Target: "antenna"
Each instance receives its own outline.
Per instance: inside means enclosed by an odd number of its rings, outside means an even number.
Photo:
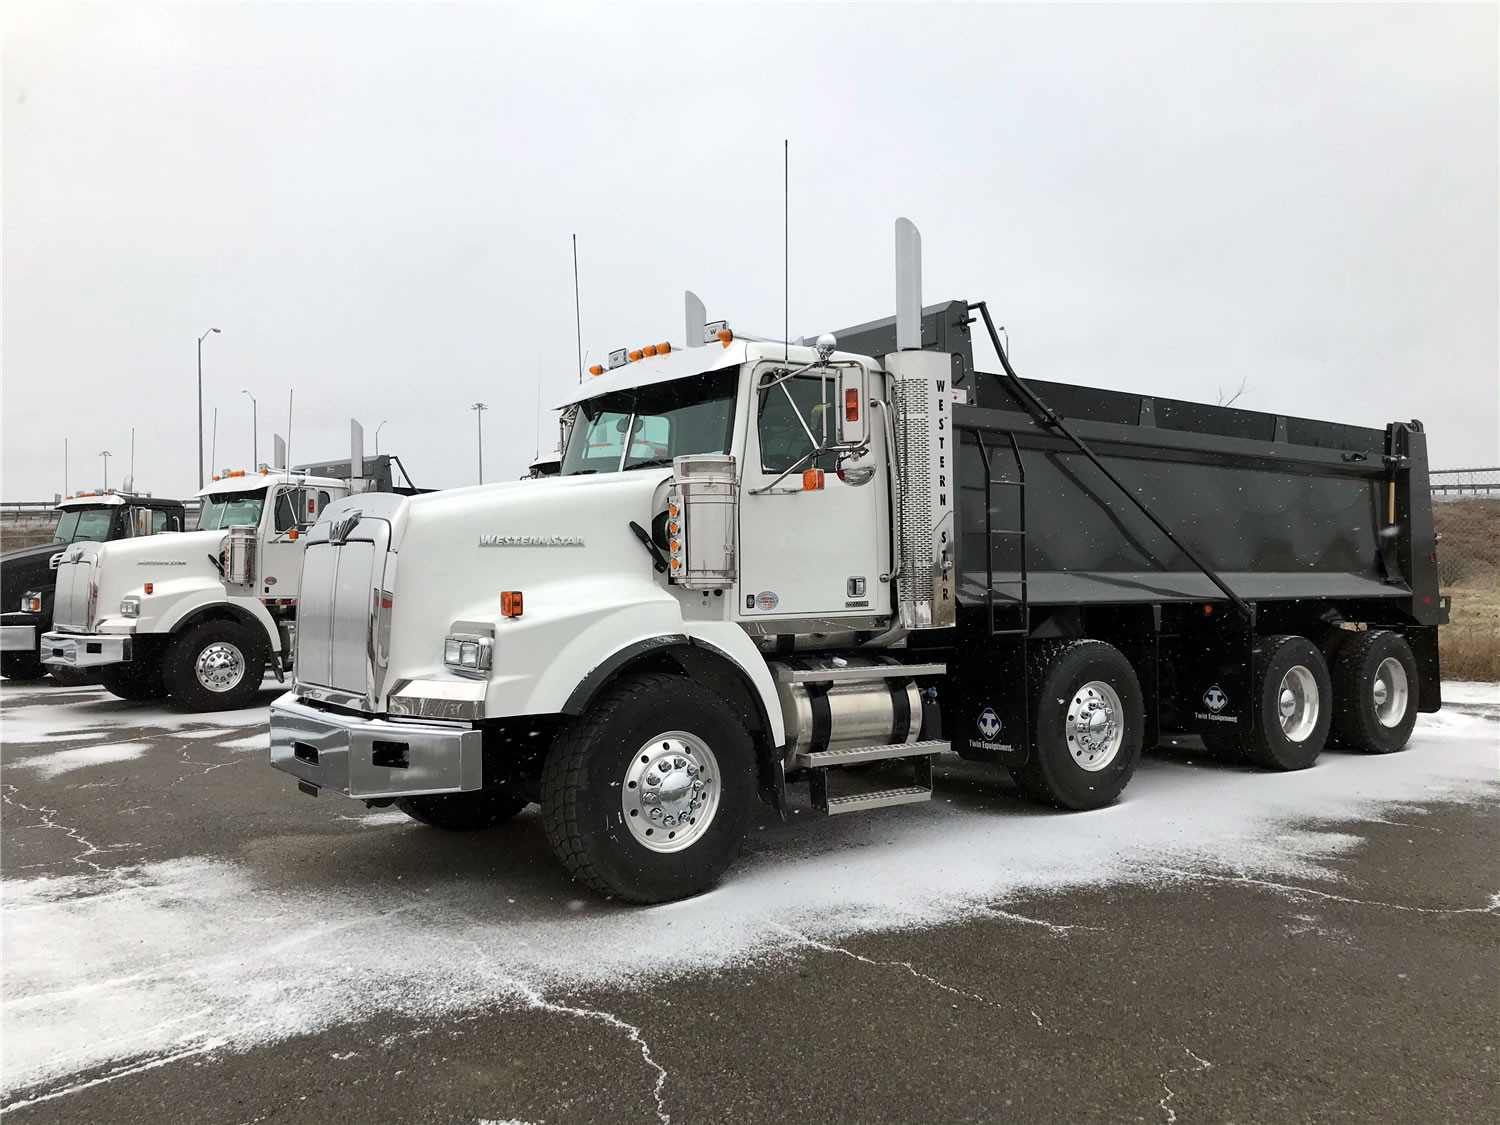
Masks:
[[[292,432],[292,425],[293,389],[289,389],[287,434],[286,438],[287,462],[286,467],[289,471],[292,463],[290,455]]]
[[[135,439],[135,428],[131,427],[131,434],[130,466],[126,491],[129,492],[133,486],[134,480],[134,461]]]
[[[68,440],[65,436],[64,447],[65,445],[64,458],[64,495],[70,495],[68,488],[68,475],[69,445]]]
[[[784,354],[788,363],[790,342],[789,325],[789,140],[784,138],[784,347]]]
[[[584,370],[581,343],[581,309],[579,295],[579,283],[576,232],[572,235],[573,255],[573,264],[575,287],[575,325],[577,337],[578,359],[578,382],[582,384]]]
[[[539,352],[538,359],[538,368],[536,388],[536,405],[534,421],[535,425],[535,447],[534,460],[540,456],[540,406],[542,379],[542,357]]]
[[[216,455],[217,406],[215,407],[213,413],[213,422],[211,452],[209,469],[211,476],[216,474],[217,470],[213,467],[217,464]]]

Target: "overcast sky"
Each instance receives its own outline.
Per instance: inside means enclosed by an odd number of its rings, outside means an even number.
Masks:
[[[767,336],[782,329],[782,138],[790,138],[791,334],[800,335],[893,313],[892,219],[905,214],[924,234],[924,299],[985,298],[1007,328],[1022,375],[1211,401],[1245,383],[1245,407],[1374,425],[1417,417],[1427,424],[1435,467],[1500,464],[1500,184],[1496,6],[708,7],[278,4],[76,7],[11,1],[4,10],[3,499],[44,499],[63,488],[63,438],[71,439],[71,489],[102,485],[101,449],[111,449],[110,484],[123,482],[134,425],[138,487],[182,495],[195,487],[195,339],[204,329],[205,431],[218,407],[218,465],[251,464],[251,391],[258,397],[262,459],[296,389],[293,460],[347,457],[347,418],[357,416],[425,487],[475,482],[475,400],[485,400],[485,479],[517,478],[538,449],[538,377],[544,408],[577,379],[570,235],[578,233],[584,345],[593,363],[614,348],[683,337],[682,289],[695,288],[713,316]],[[539,445],[554,445],[553,415],[545,414]]]

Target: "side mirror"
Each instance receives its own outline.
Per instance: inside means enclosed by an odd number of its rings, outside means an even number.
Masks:
[[[868,397],[866,372],[863,366],[839,367],[834,408],[837,413],[837,440],[839,445],[845,447],[856,447],[864,445],[868,439]]]

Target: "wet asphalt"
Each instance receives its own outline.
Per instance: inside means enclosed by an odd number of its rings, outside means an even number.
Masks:
[[[1012,900],[1003,915],[822,945],[790,940],[781,956],[699,977],[548,995],[541,1007],[480,1009],[437,1021],[392,1014],[251,1049],[201,1054],[112,1078],[113,1065],[7,1095],[7,1121],[183,1123],[286,1122],[1050,1122],[1491,1122],[1500,1103],[1497,1051],[1500,821],[1493,803],[1434,803],[1370,819],[1309,826],[1359,837],[1358,845],[1322,862],[1338,879],[1197,876],[1176,882],[1095,887]],[[298,798],[264,757],[130,724],[131,706],[85,691],[74,698],[89,721],[119,713],[117,740],[147,740],[153,748],[128,766],[77,770],[49,779],[6,760],[2,872],[8,880],[79,871],[190,856],[252,857],[262,877],[295,889],[358,878],[361,869],[482,873],[491,861],[464,838],[434,834],[415,850],[331,817],[327,800]],[[563,909],[580,895],[549,857],[536,825],[525,816],[493,833],[510,860],[507,893],[532,898],[539,911]],[[308,840],[343,853],[339,863],[322,862]],[[127,847],[118,847],[124,810],[133,808]]]

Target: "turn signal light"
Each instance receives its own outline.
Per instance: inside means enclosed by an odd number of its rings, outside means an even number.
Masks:
[[[717,331],[716,337],[726,349],[734,338],[731,329],[725,328]]]
[[[145,582],[143,588],[145,594],[149,595],[153,593],[154,589],[154,584],[151,582]]]
[[[604,369],[602,365],[595,364],[590,366],[588,369],[589,373],[594,376],[598,376],[603,374]]]
[[[857,388],[850,388],[845,390],[845,399],[844,404],[846,421],[855,422],[859,420],[859,392]]]
[[[668,511],[669,516],[674,517],[678,516],[678,506],[674,503],[669,504]]]
[[[523,611],[523,596],[521,591],[504,591],[501,596],[502,608],[502,616],[511,618],[521,616]]]
[[[809,468],[803,471],[802,478],[804,491],[819,490],[824,487],[824,470],[816,468]]]
[[[299,538],[299,531],[295,528],[293,528],[288,530],[288,540],[295,540]]]

